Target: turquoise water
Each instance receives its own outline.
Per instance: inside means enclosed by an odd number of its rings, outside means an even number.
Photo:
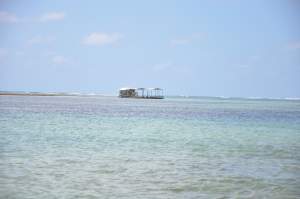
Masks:
[[[0,198],[300,198],[300,101],[223,99],[205,98],[169,98],[162,100],[122,99],[115,97],[58,97],[0,96]]]

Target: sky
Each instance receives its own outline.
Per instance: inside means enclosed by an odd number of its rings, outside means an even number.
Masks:
[[[300,97],[300,0],[187,0],[183,1],[167,0],[142,1],[138,0],[100,1],[46,0],[42,1],[26,0],[0,0],[0,91],[68,92],[97,93],[117,95],[120,87],[159,87],[165,89],[166,95],[245,97],[266,97],[271,98]]]

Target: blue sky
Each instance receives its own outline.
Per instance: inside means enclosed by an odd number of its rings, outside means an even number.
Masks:
[[[296,0],[221,0],[200,0],[174,1],[170,0],[132,1],[71,1],[61,0],[29,1],[0,0],[0,90],[21,91],[68,92],[89,92],[109,94],[117,94],[119,87],[163,87],[168,95],[222,96],[231,97],[300,97],[300,2]]]

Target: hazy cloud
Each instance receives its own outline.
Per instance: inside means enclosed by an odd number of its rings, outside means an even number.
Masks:
[[[9,23],[26,22],[43,22],[58,21],[63,20],[65,17],[65,13],[63,12],[54,12],[46,13],[36,19],[32,18],[22,18],[18,17],[13,13],[8,12],[4,11],[0,11],[0,23]]]
[[[19,21],[19,19],[15,14],[3,11],[0,11],[0,23],[15,23]]]
[[[3,48],[0,48],[0,58],[6,57],[7,54],[7,50]]]
[[[178,39],[175,39],[171,40],[171,45],[184,45],[190,43],[190,40],[186,38],[182,38]]]
[[[62,56],[57,55],[59,56],[55,56],[52,58],[52,62],[55,64],[59,65],[69,63],[69,61],[66,57]]]
[[[153,66],[153,71],[158,72],[160,72],[166,70],[171,69],[172,65],[172,63],[170,62],[166,62],[168,63],[163,63],[157,64]]]
[[[21,56],[25,55],[25,52],[23,51],[16,51],[15,54],[17,56]]]
[[[179,65],[170,61],[169,62],[161,63],[157,64],[152,67],[153,72],[159,73],[163,73],[168,72],[170,74],[175,74],[188,75],[192,74],[193,70],[192,67],[185,65]]]
[[[239,67],[238,68],[246,69],[250,67],[249,65],[245,64],[241,64],[237,66]]]
[[[34,37],[30,39],[29,39],[27,43],[31,45],[38,44],[45,44],[52,43],[55,39],[54,37],[50,36],[36,36]]]
[[[261,57],[257,55],[252,55],[247,57],[246,57],[242,60],[243,61],[235,66],[236,67],[242,69],[249,69],[255,67],[258,63],[259,65],[259,63],[261,59]]]
[[[123,35],[119,33],[109,33],[95,32],[90,34],[83,39],[82,43],[86,45],[96,45],[100,46],[102,45],[113,44],[119,42],[119,40],[123,38]]]
[[[59,21],[63,20],[65,17],[65,13],[63,12],[50,12],[52,13],[47,13],[41,16],[40,19],[41,22]]]
[[[195,33],[190,35],[189,35],[185,37],[181,37],[177,38],[171,40],[170,43],[172,46],[183,45],[189,44],[205,37],[205,34],[203,33]]]
[[[260,56],[256,55],[252,55],[252,57],[251,55],[249,59],[251,60],[249,61],[256,62],[260,60]]]
[[[4,62],[8,55],[8,53],[6,49],[2,48],[0,48],[0,63]],[[1,64],[0,66],[1,68]]]
[[[294,42],[289,44],[288,47],[290,49],[295,50],[300,49],[300,41],[296,42]]]

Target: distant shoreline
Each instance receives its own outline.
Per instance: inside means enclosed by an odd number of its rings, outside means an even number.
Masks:
[[[95,94],[89,94],[73,93],[51,93],[35,92],[12,92],[0,91],[0,96],[105,96],[107,95]]]
[[[4,96],[8,96],[6,95],[12,96],[10,95],[15,96],[69,96],[65,94],[53,94],[37,93],[0,93],[0,97],[1,95]]]
[[[103,94],[95,93],[79,93],[55,92],[51,92],[47,93],[43,92],[35,92],[15,91],[0,91],[0,96],[71,96],[92,97],[97,97],[95,96],[102,97],[119,97],[116,95]],[[294,99],[293,97],[287,98],[274,98],[254,97],[231,97],[203,96],[185,96],[179,95],[177,96],[173,95],[169,95],[171,96],[166,96],[166,98],[179,98],[194,99],[198,98],[207,99],[231,100],[267,100],[265,101],[273,100],[278,101],[276,100],[296,101],[300,101],[300,98],[295,97]]]

